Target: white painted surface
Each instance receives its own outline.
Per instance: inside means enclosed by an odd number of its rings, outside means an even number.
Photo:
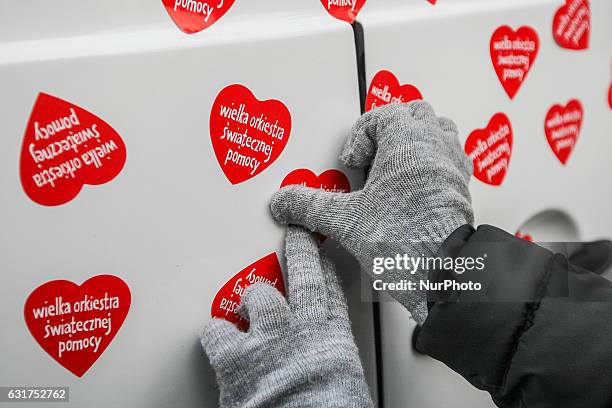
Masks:
[[[340,166],[335,159],[352,124],[359,114],[353,36],[349,26],[330,17],[318,1],[281,5],[274,1],[237,2],[221,20],[199,34],[187,36],[177,29],[159,1],[24,1],[0,3],[0,116],[4,146],[0,151],[0,320],[4,324],[0,342],[0,385],[70,385],[72,406],[174,406],[178,407],[217,406],[214,378],[197,341],[198,330],[208,317],[210,303],[218,288],[238,270],[274,250],[281,254],[282,230],[272,223],[267,210],[268,199],[288,171],[305,166],[317,171]],[[608,179],[612,163],[607,157],[611,141],[612,116],[605,101],[610,79],[612,4],[606,0],[592,0],[591,49],[577,53],[559,48],[549,34],[552,17],[561,0],[439,0],[435,7],[423,0],[369,0],[358,17],[365,30],[367,82],[380,69],[391,69],[402,83],[415,83],[440,114],[457,120],[463,141],[472,129],[483,128],[495,112],[503,111],[511,118],[516,136],[511,169],[501,189],[473,181],[472,188],[478,223],[492,223],[512,231],[538,211],[556,207],[571,215],[585,239],[612,235],[612,220],[608,214],[612,187]],[[115,180],[103,186],[85,188],[74,201],[59,207],[44,208],[27,199],[19,184],[18,163],[24,129],[36,96],[41,90],[82,106],[111,124],[122,136],[129,152],[125,168]],[[77,378],[50,358],[29,335],[21,311],[27,295],[37,286],[49,280],[62,278],[80,282],[101,272],[120,275],[132,288],[133,302],[127,320],[107,350],[83,378]],[[207,130],[211,104],[222,87],[237,82],[248,86],[259,99],[276,98],[288,105],[294,119],[291,139],[280,159],[258,177],[234,187],[225,179],[214,157]],[[452,405],[492,407],[488,395],[478,392],[443,365],[411,352],[412,321],[398,304],[384,304],[382,316],[386,407],[435,408]],[[542,45],[537,61],[514,101],[508,99],[491,66],[488,47],[491,32],[501,24],[535,26]],[[550,105],[578,97],[585,107],[585,120],[580,141],[567,166],[563,168],[549,150],[543,131],[544,116]],[[354,325],[371,384],[374,371],[369,305],[360,303],[356,281],[348,283]],[[354,187],[359,185],[358,175],[351,174]],[[348,278],[355,268],[344,268]]]
[[[462,144],[472,130],[485,127],[495,112],[505,112],[512,122],[514,130],[514,147],[509,171],[501,187],[493,187],[473,179],[471,187],[477,224],[492,224],[513,232],[531,217],[543,210],[558,209],[569,215],[578,226],[581,240],[612,236],[612,219],[610,213],[612,161],[608,152],[612,150],[612,114],[606,100],[611,78],[610,63],[612,56],[612,3],[608,0],[591,0],[592,21],[590,49],[583,51],[572,51],[560,48],[553,39],[551,29],[554,13],[564,2],[560,0],[439,0],[435,7],[425,1],[388,0],[367,2],[358,18],[365,29],[366,79],[368,86],[374,74],[383,68],[392,71],[402,84],[409,83],[417,86],[439,115],[452,118],[458,124]],[[414,323],[405,310],[395,304],[385,302],[382,306],[384,391],[386,408],[412,407],[433,408],[448,406],[493,407],[488,395],[475,390],[465,381],[441,364],[413,353],[409,344]],[[506,95],[493,69],[489,51],[489,40],[495,28],[507,24],[515,29],[526,24],[536,29],[540,39],[540,52],[525,82],[513,101]],[[564,104],[576,97],[583,103],[585,118],[580,138],[567,166],[562,166],[550,150],[544,132],[544,119],[549,108],[556,103]]]
[[[198,342],[199,330],[209,318],[211,300],[219,288],[238,271],[274,250],[282,258],[283,230],[273,223],[268,210],[269,199],[289,171],[305,166],[317,172],[340,166],[336,158],[351,126],[360,114],[353,34],[349,26],[330,19],[319,3],[298,9],[284,7],[271,12],[274,2],[262,2],[258,8],[248,1],[237,1],[229,13],[207,30],[191,36],[181,33],[167,15],[161,1],[117,2],[74,1],[43,2],[27,1],[0,4],[0,98],[3,147],[0,151],[0,320],[3,326],[0,341],[0,385],[53,385],[70,387],[71,407],[210,407],[218,405],[214,376]],[[25,127],[36,96],[42,91],[67,100],[99,116],[118,131],[127,146],[127,162],[115,180],[100,186],[85,186],[76,199],[59,207],[43,207],[33,202],[23,193],[19,178],[19,157]],[[30,336],[22,315],[24,301],[32,290],[48,280],[66,279],[79,283],[94,275],[109,273],[121,277],[132,288],[132,307],[122,328],[97,363],[80,379],[52,360]],[[291,111],[293,125],[290,140],[280,158],[260,176],[233,187],[222,173],[213,152],[207,125],[212,102],[220,90],[233,83],[245,84],[259,100],[277,98]],[[375,387],[370,304],[358,303],[358,276],[347,277],[356,331],[370,381]],[[359,176],[351,174],[354,187],[359,186]]]

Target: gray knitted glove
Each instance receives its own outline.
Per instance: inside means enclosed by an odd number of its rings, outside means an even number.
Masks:
[[[456,125],[450,120],[437,117],[429,104],[420,100],[408,104],[383,106],[364,114],[356,123],[340,157],[346,167],[371,169],[363,189],[352,193],[335,193],[299,186],[287,186],[274,194],[270,208],[275,219],[282,223],[297,224],[331,237],[342,245],[358,259],[363,270],[372,275],[374,258],[407,254],[409,256],[433,256],[443,241],[460,225],[474,223],[468,184],[473,169],[459,142]],[[427,315],[425,292],[400,290],[388,292],[407,308],[417,322],[422,323]],[[385,272],[376,278],[388,282],[399,282],[404,279],[414,281],[427,279],[427,271],[420,270],[413,274],[400,270]]]
[[[250,285],[242,297],[241,310],[250,321],[249,333],[240,332],[231,322],[213,318],[203,331],[201,338],[202,345],[216,373],[220,389],[220,404],[221,408],[236,407],[247,408],[304,407],[359,408],[373,406],[352,332],[345,299],[336,277],[334,267],[328,259],[320,256],[318,246],[312,234],[301,228],[289,226],[287,231],[286,249],[289,303],[274,287],[261,283]]]

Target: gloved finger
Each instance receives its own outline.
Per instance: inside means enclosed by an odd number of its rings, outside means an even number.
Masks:
[[[324,279],[328,294],[328,299],[330,314],[332,318],[340,319],[350,324],[348,312],[348,308],[345,296],[339,280],[337,274],[335,266],[331,260],[326,256],[323,255],[321,261]]]
[[[326,285],[322,270],[318,244],[312,233],[299,226],[288,226],[285,243],[285,250],[288,272],[288,282],[289,304],[295,315],[307,320],[326,320],[329,314]]]
[[[416,100],[408,103],[408,108],[412,115],[415,120],[424,122],[438,127],[440,126],[439,121],[432,106],[428,102],[421,100]]]
[[[271,200],[271,213],[276,221],[283,224],[291,224],[303,226],[311,231],[315,231],[332,238],[341,241],[346,230],[354,221],[352,215],[356,207],[356,202],[358,198],[358,192],[348,193],[329,192],[319,189],[310,188],[298,185],[291,185],[281,189],[274,194]]]
[[[284,329],[288,323],[290,314],[289,307],[286,300],[278,290],[269,284],[261,283],[256,283],[247,287],[241,298],[241,307],[249,320],[250,324],[249,332],[258,331],[271,332]]]
[[[200,338],[201,344],[206,354],[208,355],[210,360],[214,363],[214,358],[232,350],[235,345],[243,341],[246,333],[239,331],[235,325],[225,320],[217,318],[213,318],[205,325],[200,334]]]
[[[376,154],[378,142],[377,137],[379,135],[378,131],[379,118],[385,114],[385,107],[381,107],[365,113],[361,116],[354,125],[341,153],[340,160],[344,165],[350,168],[357,168],[362,169],[370,166]]]
[[[339,158],[349,168],[366,168],[371,166],[379,148],[384,145],[385,139],[394,135],[410,133],[404,130],[410,129],[417,122],[439,127],[439,122],[432,107],[424,101],[413,101],[407,104],[390,104],[379,107],[362,115],[355,124]],[[395,143],[387,143],[386,146],[395,146]],[[390,132],[385,129],[389,127],[393,127]]]
[[[458,134],[458,129],[456,123],[452,120],[448,118],[444,117],[439,117],[441,118],[438,118],[441,129],[446,132],[450,132],[456,134]]]

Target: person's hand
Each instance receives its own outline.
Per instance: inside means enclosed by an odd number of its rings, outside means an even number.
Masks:
[[[459,143],[456,125],[450,120],[437,117],[429,104],[420,100],[407,104],[386,105],[364,114],[356,123],[340,157],[346,167],[370,169],[365,185],[362,190],[350,193],[336,193],[300,186],[288,186],[276,192],[271,201],[271,212],[277,221],[287,224],[297,224],[330,237],[338,242],[356,257],[365,271],[372,274],[374,258],[393,257],[397,254],[419,257],[433,256],[443,241],[459,226],[473,223],[473,213],[468,186],[473,166]],[[422,323],[427,316],[426,295],[424,291],[397,290],[388,292],[410,311],[417,322]],[[388,282],[415,281],[427,279],[427,273],[420,269],[413,275],[406,269],[383,272],[379,279]]]
[[[201,338],[202,345],[216,373],[220,389],[220,408],[237,407],[245,408],[266,407],[325,407],[352,408],[373,407],[357,348],[351,331],[346,302],[332,263],[325,257],[320,255],[317,243],[311,233],[299,227],[288,226],[286,240],[286,254],[288,273],[288,301],[272,286],[260,283],[249,286],[242,297],[241,312],[251,321],[248,333],[241,332],[232,324],[222,319],[212,319],[204,329]]]

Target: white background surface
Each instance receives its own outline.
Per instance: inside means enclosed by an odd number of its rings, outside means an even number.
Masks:
[[[287,172],[305,166],[316,172],[340,166],[335,159],[359,111],[354,42],[350,26],[329,16],[319,2],[237,1],[227,14],[207,30],[189,37],[178,30],[159,1],[22,1],[0,3],[0,120],[4,144],[0,151],[0,316],[0,385],[54,385],[71,387],[71,406],[185,407],[217,406],[214,378],[197,340],[198,331],[209,317],[210,304],[217,290],[235,273],[273,250],[281,257],[282,231],[269,217],[266,203]],[[561,0],[439,0],[435,7],[423,0],[369,0],[357,18],[364,26],[367,84],[379,69],[390,69],[402,83],[415,84],[440,114],[457,120],[463,142],[472,129],[484,128],[493,114],[502,110],[513,120],[514,146],[510,169],[502,187],[491,187],[473,179],[472,188],[478,223],[492,223],[512,231],[537,212],[552,208],[568,213],[584,239],[612,236],[611,183],[612,116],[605,101],[611,77],[612,2],[592,0],[591,49],[578,52],[558,48],[551,35],[551,20]],[[76,199],[59,207],[42,207],[29,200],[21,188],[18,169],[22,138],[33,103],[40,90],[67,100],[99,116],[117,130],[126,144],[128,158],[121,174],[103,186],[86,186]],[[33,289],[51,279],[68,279],[78,283],[96,274],[113,273],[126,281],[132,290],[132,305],[124,325],[103,355],[82,378],[77,378],[50,358],[30,336],[22,316],[23,303]],[[214,156],[208,132],[209,110],[217,93],[232,82],[246,85],[258,99],[278,98],[290,109],[293,125],[290,141],[279,159],[258,177],[233,187],[226,179]],[[438,408],[445,406],[491,407],[490,399],[438,362],[411,352],[412,321],[400,305],[384,304],[382,316],[386,407]],[[489,35],[501,24],[534,26],[542,44],[535,64],[513,102],[508,98],[494,72],[489,55]],[[561,166],[547,145],[542,124],[549,107],[579,97],[586,111],[581,137],[567,166]],[[371,385],[374,375],[370,305],[360,302],[354,268],[345,268],[353,322]],[[354,187],[359,186],[359,175],[350,173]]]
[[[558,209],[578,226],[578,235],[570,239],[612,238],[612,217],[610,213],[612,161],[608,157],[612,147],[612,114],[606,101],[611,78],[612,44],[612,3],[608,0],[591,0],[591,47],[585,51],[571,51],[559,47],[552,36],[552,22],[555,11],[565,3],[560,0],[438,0],[436,7],[424,1],[387,0],[367,2],[358,18],[364,28],[367,84],[380,69],[391,70],[402,84],[414,84],[434,107],[438,115],[452,118],[457,123],[462,144],[473,130],[484,128],[496,112],[505,112],[513,123],[514,145],[508,173],[501,187],[488,186],[473,177],[471,188],[477,224],[493,224],[513,233],[528,219],[545,210]],[[382,338],[385,405],[390,408],[410,407],[433,408],[452,406],[494,407],[489,395],[479,391],[439,362],[413,353],[407,346],[414,324],[406,310],[392,302],[382,304]],[[524,25],[535,27],[540,39],[540,51],[530,72],[513,101],[507,96],[493,69],[489,48],[490,35],[501,25],[509,25],[515,30]],[[552,153],[544,134],[544,117],[553,104],[564,104],[577,97],[584,106],[584,121],[581,134],[567,165],[563,166]],[[548,232],[556,229],[543,226],[542,237],[538,237],[538,230],[530,230],[536,240],[569,239],[565,235],[553,237]]]
[[[351,126],[360,114],[353,34],[349,25],[330,18],[320,4],[271,12],[273,1],[256,6],[240,0],[219,22],[201,33],[188,36],[177,30],[160,1],[120,2],[27,2],[0,4],[0,120],[4,145],[0,151],[0,272],[0,322],[0,385],[53,385],[70,387],[71,407],[210,407],[218,405],[214,376],[199,345],[198,332],[209,318],[211,301],[219,288],[233,275],[256,260],[275,250],[282,261],[283,230],[273,223],[268,210],[269,199],[289,171],[306,166],[316,172],[339,166],[336,158]],[[86,186],[74,200],[59,207],[43,207],[29,200],[22,190],[18,170],[22,139],[32,106],[40,90],[70,101],[101,117],[122,136],[128,152],[124,169],[112,182],[99,186]],[[79,379],[48,356],[31,337],[23,319],[23,305],[30,292],[45,281],[63,278],[79,283],[96,274],[115,274],[132,288],[132,304],[124,325],[101,357],[83,377]],[[278,160],[259,176],[233,187],[224,176],[212,150],[207,121],[213,101],[220,90],[232,83],[245,84],[259,100],[278,98],[290,109],[293,125],[289,142]],[[352,313],[371,384],[375,386],[370,305],[353,301]],[[357,270],[348,271],[347,283],[358,298]],[[352,176],[355,187],[359,185],[358,177]]]

